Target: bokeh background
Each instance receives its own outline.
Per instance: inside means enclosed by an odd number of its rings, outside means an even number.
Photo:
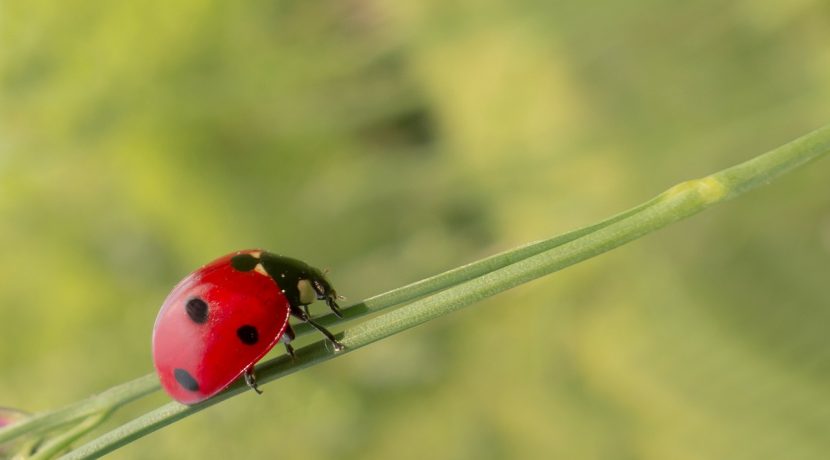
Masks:
[[[511,247],[597,221],[649,198],[676,182],[712,172],[761,153],[830,121],[830,8],[820,0],[561,2],[517,1],[156,1],[140,2],[11,0],[0,4],[0,404],[38,411],[55,408],[152,371],[149,338],[158,307],[172,285],[200,264],[234,249],[262,246],[328,268],[340,292],[355,301]],[[245,394],[170,426],[112,454],[110,458],[497,459],[825,459],[830,457],[830,290],[830,163],[825,159],[764,188],[610,253],[265,387],[265,396]],[[160,392],[117,413],[108,429],[168,399]]]

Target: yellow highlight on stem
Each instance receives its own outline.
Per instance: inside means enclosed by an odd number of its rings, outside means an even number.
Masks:
[[[678,196],[691,193],[695,195],[705,204],[711,204],[722,200],[728,193],[727,187],[719,180],[712,176],[708,176],[699,179],[689,180],[678,184],[672,187],[663,193],[663,197],[670,199]]]

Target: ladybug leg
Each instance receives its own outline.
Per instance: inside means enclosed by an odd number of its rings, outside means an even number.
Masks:
[[[292,305],[291,310],[291,315],[307,323],[325,336],[332,344],[335,351],[340,351],[344,349],[344,345],[337,340],[332,333],[319,324],[312,320],[308,314],[301,308]]]
[[[284,345],[289,356],[293,359],[295,358],[294,347],[289,343],[294,340],[296,336],[293,330],[290,325],[287,325],[286,329],[283,335],[280,340]]]
[[[328,306],[332,311],[338,318],[343,318],[343,316],[339,306],[333,296],[326,296],[325,301]]]
[[[257,384],[253,365],[245,370],[244,375],[244,379],[246,384],[258,394],[262,394],[262,391],[259,389]]]

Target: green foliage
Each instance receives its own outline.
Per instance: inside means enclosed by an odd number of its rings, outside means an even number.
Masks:
[[[0,7],[0,286],[0,402],[38,413],[74,401],[150,371],[149,334],[159,304],[173,283],[196,266],[232,249],[261,246],[328,267],[338,292],[357,300],[504,248],[593,221],[682,178],[693,177],[778,145],[829,120],[827,47],[830,19],[819,2],[636,2],[452,2],[335,2],[72,2],[4,2]],[[118,451],[117,458],[265,458],[289,448],[309,459],[436,458],[825,458],[830,350],[826,345],[830,204],[827,168],[812,168],[742,200],[544,282],[509,291],[475,308],[270,385],[259,399],[247,393]],[[157,394],[108,418],[110,429],[167,400]]]

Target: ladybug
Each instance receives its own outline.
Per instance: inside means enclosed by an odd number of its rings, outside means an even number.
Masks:
[[[332,333],[311,319],[307,306],[317,300],[323,300],[338,317],[342,317],[337,301],[339,296],[321,271],[299,260],[256,249],[240,251],[226,255],[196,270],[181,281],[166,298],[155,321],[152,340],[154,365],[162,386],[171,397],[183,404],[195,404],[216,395],[242,375],[249,386],[259,394],[253,369],[255,364],[281,340],[290,356],[295,355],[290,343],[295,336],[288,320],[292,316],[307,323],[325,335],[337,352],[344,348]]]

